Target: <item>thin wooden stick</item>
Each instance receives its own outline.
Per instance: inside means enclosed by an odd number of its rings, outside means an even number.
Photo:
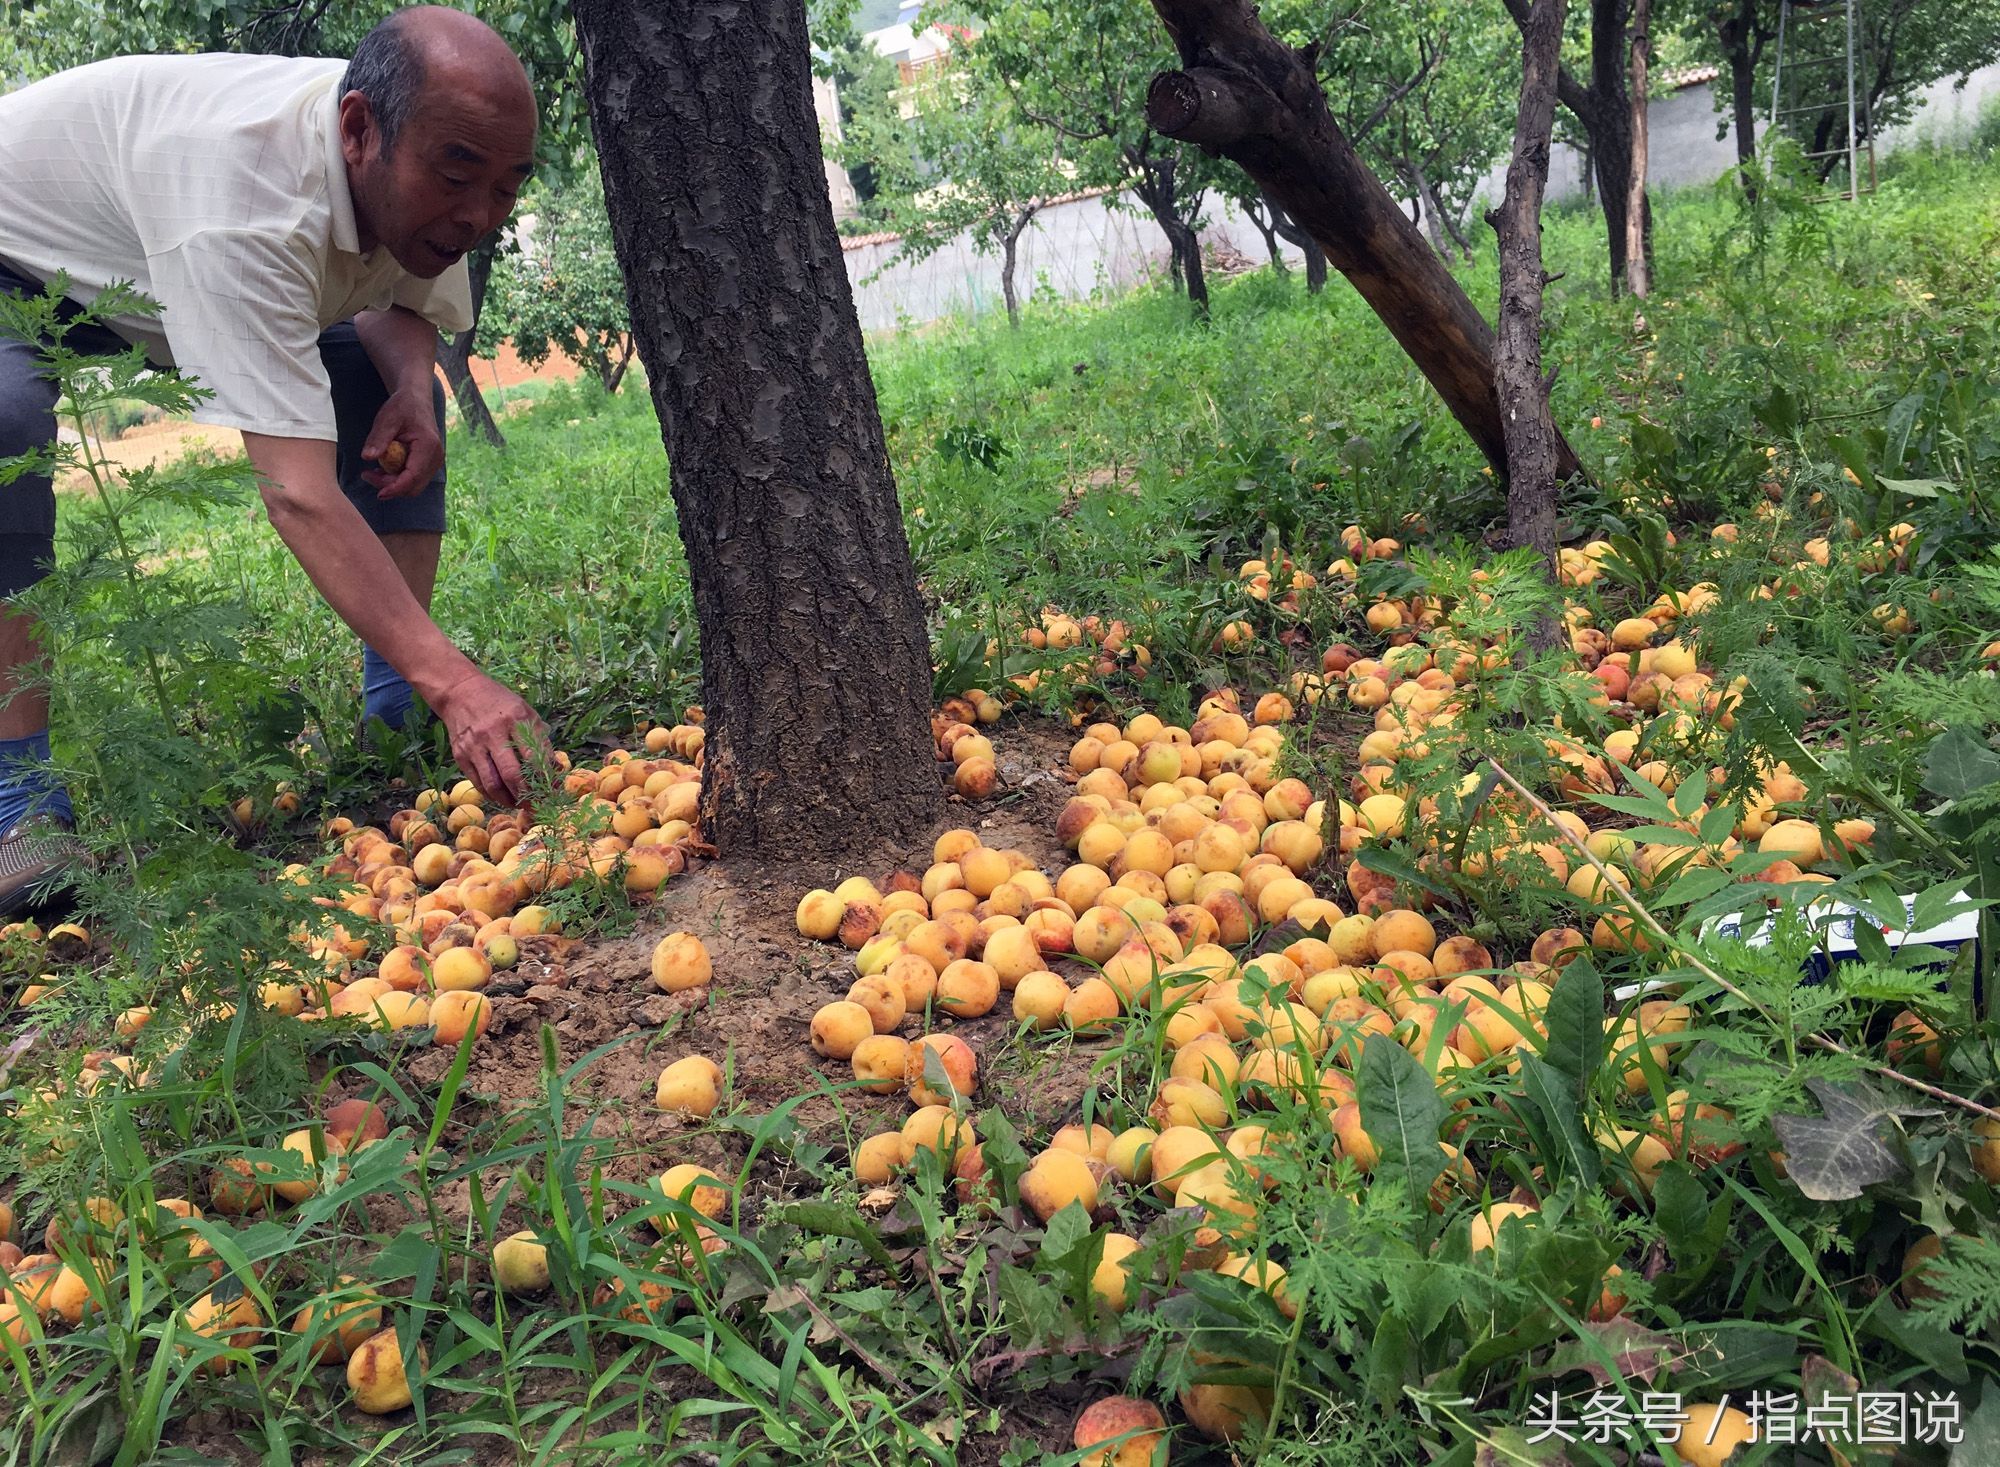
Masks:
[[[1494,772],[1533,807],[1604,879],[1604,884],[1617,892],[1626,908],[1693,969],[1728,994],[1743,1002],[1774,1027],[1779,1023],[1755,998],[1721,975],[1667,931],[1629,889],[1618,883],[1611,869],[1557,819],[1549,805],[1490,756],[1485,759]],[[1918,1092],[1986,1118],[2000,1120],[2000,1111],[1906,1074],[1886,1064],[1858,1054],[1830,1037],[1815,1033],[1804,1036],[1805,1044],[1853,1059],[1872,1072]]]

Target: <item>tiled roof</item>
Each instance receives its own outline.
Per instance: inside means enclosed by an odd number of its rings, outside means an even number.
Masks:
[[[1721,69],[1714,64],[1663,71],[1658,78],[1661,85],[1674,89],[1681,89],[1714,81],[1721,75]]]

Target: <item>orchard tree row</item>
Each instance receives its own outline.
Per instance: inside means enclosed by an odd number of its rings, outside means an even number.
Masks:
[[[1144,104],[1151,79],[1172,64],[1172,43],[1144,0],[1085,0],[1060,6],[993,0],[932,0],[923,18],[955,27],[949,63],[899,87],[894,66],[833,17],[819,67],[842,87],[843,138],[834,148],[862,196],[860,227],[901,232],[903,257],[921,258],[968,229],[979,247],[1000,253],[1009,314],[1017,311],[1016,242],[1045,200],[1076,190],[1121,187],[1161,227],[1175,280],[1199,306],[1206,299],[1196,235],[1209,205],[1226,201],[1257,226],[1278,269],[1281,241],[1301,248],[1311,288],[1323,284],[1327,264],[1306,229],[1239,168],[1150,127]],[[1274,37],[1306,54],[1340,130],[1447,259],[1470,259],[1485,246],[1471,218],[1475,187],[1508,154],[1529,0],[1367,6],[1351,0],[1268,0],[1257,12]],[[1566,7],[1556,135],[1586,155],[1588,183],[1604,214],[1612,288],[1634,282],[1628,258],[1635,177],[1643,190],[1643,101],[1685,67],[1717,66],[1718,136],[1733,136],[1745,167],[1754,162],[1759,124],[1769,113],[1779,0],[1591,0]],[[1989,1],[1884,0],[1861,8],[1858,129],[1864,142],[1911,117],[1926,85],[1985,65],[2000,53],[2000,8]],[[1838,25],[1794,27],[1785,108],[1816,106],[1793,124],[1803,150],[1816,154],[1845,138],[1845,97],[1827,82],[1834,71],[1810,64],[1840,40]]]

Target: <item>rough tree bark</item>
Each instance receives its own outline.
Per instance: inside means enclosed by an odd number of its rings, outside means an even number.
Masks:
[[[1647,210],[1646,188],[1649,169],[1648,114],[1650,0],[1634,0],[1630,44],[1630,107],[1632,142],[1626,225],[1627,287],[1634,297],[1643,300],[1650,294],[1650,268],[1644,226]]]
[[[1634,0],[1590,0],[1590,80],[1587,86],[1564,68],[1558,68],[1557,99],[1576,116],[1588,136],[1589,167],[1606,224],[1611,289],[1614,296],[1624,289],[1628,276],[1628,217],[1633,196],[1633,119],[1629,92],[1627,28]],[[1504,0],[1507,10],[1524,33],[1530,9],[1529,0]],[[1639,231],[1650,259],[1651,221],[1649,200],[1639,210]]]
[[[1272,38],[1249,0],[1152,0],[1178,49],[1184,70],[1159,74],[1148,91],[1147,116],[1154,129],[1229,157],[1320,242],[1331,263],[1355,286],[1445,401],[1449,409],[1497,471],[1505,472],[1507,455],[1494,379],[1494,332],[1414,224],[1367,167],[1334,122],[1309,59]],[[1572,451],[1557,437],[1562,473],[1580,467]]]
[[[438,359],[458,404],[462,422],[496,447],[505,447],[505,439],[470,368],[479,316],[483,308],[492,272],[494,246],[489,242],[468,255],[468,270],[474,318],[472,328],[439,341]]]
[[[1549,398],[1550,383],[1541,370],[1541,322],[1545,276],[1541,243],[1541,210],[1548,172],[1565,0],[1535,0],[1523,28],[1524,63],[1514,142],[1502,204],[1487,216],[1499,238],[1500,280],[1499,343],[1495,369],[1508,455],[1508,535],[1513,544],[1532,547],[1544,558],[1552,578],[1556,570],[1556,491],[1563,474]],[[1553,627],[1536,628],[1535,640],[1547,646]]]
[[[707,731],[702,806],[708,836],[728,855],[784,862],[798,873],[835,871],[843,861],[922,840],[944,808],[928,721],[932,672],[925,620],[817,148],[798,145],[816,136],[805,9],[800,0],[681,0],[671,20],[641,0],[573,0],[587,97],[632,324],[672,464],[671,489],[687,554],[700,638]]]

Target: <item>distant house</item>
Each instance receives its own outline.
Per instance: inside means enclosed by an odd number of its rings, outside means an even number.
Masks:
[[[831,77],[815,75],[812,82],[814,107],[821,134],[823,163],[833,215],[837,222],[855,217],[859,211],[856,191],[846,169],[833,155],[842,139],[841,115],[837,86]]]
[[[952,50],[965,44],[974,37],[971,31],[954,23],[939,22],[918,30],[919,14],[925,0],[903,0],[896,23],[864,34],[864,41],[876,51],[896,64],[900,85],[906,88],[944,67]],[[906,118],[913,114],[914,103],[899,100],[899,112]]]

